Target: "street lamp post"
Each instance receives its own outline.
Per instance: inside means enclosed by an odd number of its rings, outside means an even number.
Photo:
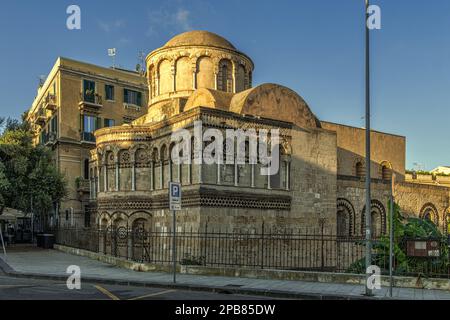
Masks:
[[[367,281],[366,282],[366,295],[370,296],[373,294],[372,291],[367,284],[371,274],[368,273],[368,268],[372,263],[372,259],[371,252],[372,248],[371,237],[371,145],[370,106],[370,31],[367,24],[369,17],[369,0],[365,0],[366,19],[365,20],[365,40],[366,88],[366,114],[365,118],[366,122],[366,177],[365,181],[366,193],[365,227],[366,235],[366,251],[365,260]]]

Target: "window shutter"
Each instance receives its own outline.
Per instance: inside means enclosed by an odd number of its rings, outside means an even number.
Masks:
[[[139,106],[143,105],[141,104],[142,102],[142,94],[143,93],[139,92],[137,94],[137,105]]]

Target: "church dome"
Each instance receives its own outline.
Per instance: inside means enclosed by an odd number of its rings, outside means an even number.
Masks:
[[[150,105],[158,104],[163,101],[167,101],[175,99],[182,99],[187,100],[194,91],[204,88],[229,93],[239,93],[252,87],[252,74],[254,67],[252,60],[246,55],[235,48],[229,41],[218,35],[207,31],[190,31],[175,36],[162,47],[151,52],[146,59],[149,90],[149,99]]]
[[[191,31],[180,34],[174,37],[164,45],[164,48],[176,47],[185,46],[211,46],[215,47],[228,49],[233,50],[237,50],[229,41],[222,37],[212,32],[204,31],[196,30],[198,31]]]

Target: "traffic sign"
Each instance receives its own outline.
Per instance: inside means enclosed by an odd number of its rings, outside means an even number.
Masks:
[[[169,199],[170,210],[176,211],[180,211],[181,209],[182,199],[181,184],[179,183],[175,183],[171,182],[169,190],[170,190]]]

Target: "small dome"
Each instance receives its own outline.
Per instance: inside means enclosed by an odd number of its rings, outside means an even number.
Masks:
[[[174,37],[164,45],[164,48],[184,46],[210,46],[223,48],[227,49],[236,50],[236,49],[229,41],[218,35],[211,32],[205,31],[190,31],[178,35]]]

